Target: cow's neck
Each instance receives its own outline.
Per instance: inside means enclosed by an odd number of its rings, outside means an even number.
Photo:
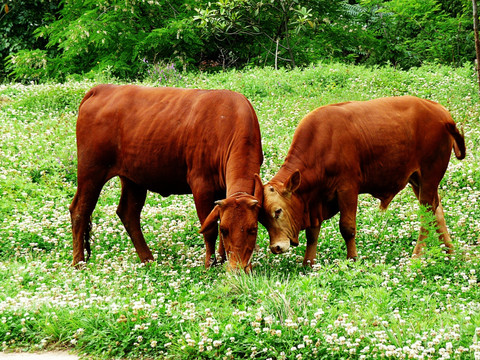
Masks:
[[[231,196],[238,193],[245,193],[250,195],[254,195],[255,178],[254,180],[254,171],[245,170],[242,174],[233,174],[227,175],[225,180],[226,194],[227,197]]]
[[[262,152],[258,149],[245,149],[241,147],[236,148],[228,155],[228,159],[223,166],[224,172],[224,176],[221,180],[226,192],[227,197],[235,193],[242,192],[252,195],[254,194],[255,183],[255,179],[254,175],[260,173],[260,165],[262,162]],[[245,161],[245,159],[249,159],[249,161]]]

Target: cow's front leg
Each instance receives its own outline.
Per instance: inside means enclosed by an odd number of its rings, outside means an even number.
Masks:
[[[214,229],[210,230],[203,233],[205,245],[206,252],[205,253],[205,268],[207,269],[212,266],[216,264],[215,248],[217,235],[218,235],[218,231],[217,229]]]
[[[203,227],[205,221],[209,215],[213,216],[212,212],[215,208],[215,191],[209,191],[208,183],[197,177],[195,183],[190,185],[194,199],[198,217],[202,226],[202,233],[204,237],[205,247],[205,267],[207,269],[216,263],[215,249],[216,241],[218,234],[218,227],[215,216],[211,219],[216,220],[211,222],[211,226]],[[219,246],[219,251],[221,250]]]
[[[308,228],[304,231],[306,231],[306,236],[307,242],[305,254],[303,262],[303,266],[312,266],[315,264],[315,260],[317,249],[319,230],[320,232],[320,226],[316,227],[310,228]]]
[[[224,263],[227,259],[226,257],[226,253],[223,241],[222,235],[220,233],[219,238],[218,252],[220,257],[220,263]]]
[[[351,259],[356,260],[357,256],[358,256],[355,242],[356,230],[356,216],[358,197],[358,192],[350,189],[351,190],[339,191],[338,194],[338,202],[340,214],[340,221],[339,225],[341,234],[345,241],[347,249],[347,259]]]

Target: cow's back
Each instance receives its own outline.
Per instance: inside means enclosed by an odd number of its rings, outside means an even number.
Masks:
[[[111,85],[98,85],[86,94],[80,106],[77,124],[77,140],[79,163],[83,160],[110,168],[108,177],[120,175],[161,194],[184,193],[191,193],[189,182],[192,177],[207,177],[219,187],[225,189],[225,172],[230,158],[235,156],[235,151],[252,153],[242,153],[243,157],[237,156],[243,163],[251,155],[253,163],[259,167],[261,162],[260,132],[255,112],[246,98],[235,92],[223,90],[208,90],[165,88],[150,88],[132,85],[119,86]]]
[[[442,162],[439,167],[446,169],[453,143],[453,139],[447,130],[447,124],[454,124],[449,112],[438,103],[409,96],[401,97],[384,98],[363,102],[350,102],[324,106],[313,111],[301,121],[295,133],[287,160],[299,157],[307,165],[301,180],[315,182],[309,179],[321,179],[332,194],[322,196],[333,197],[338,185],[342,183],[351,183],[357,185],[359,193],[369,193],[381,199],[389,199],[406,185],[411,174],[433,159],[441,158]],[[442,157],[438,152],[445,153]]]

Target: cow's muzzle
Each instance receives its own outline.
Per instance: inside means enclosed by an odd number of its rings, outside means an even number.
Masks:
[[[236,256],[227,252],[227,260],[228,258],[227,267],[227,271],[229,272],[242,271],[240,270],[246,271],[244,272],[248,274],[251,273],[252,269],[251,258],[252,260],[253,254],[253,253],[250,255],[247,261],[244,260],[242,261],[239,256]]]
[[[277,241],[271,244],[270,245],[270,249],[272,253],[277,254],[285,253],[290,247],[290,239],[286,239],[278,241]]]

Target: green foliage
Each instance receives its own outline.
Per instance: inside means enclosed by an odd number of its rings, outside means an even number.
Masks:
[[[6,66],[0,70],[0,75],[24,82],[92,78],[107,74],[110,78],[141,79],[148,75],[144,60],[151,64],[175,63],[176,68],[210,70],[249,66],[295,67],[328,60],[370,65],[389,64],[406,69],[428,63],[450,64],[460,66],[475,59],[471,21],[471,3],[466,0],[392,0],[388,1],[370,0],[316,0],[221,0],[217,1],[141,0],[32,0],[7,1],[0,11],[0,59]]]
[[[337,17],[340,13],[337,9],[342,7],[344,0],[326,1],[291,0],[271,1],[243,0],[221,0],[214,3],[209,3],[206,8],[197,8],[197,14],[194,18],[207,35],[213,38],[220,51],[223,66],[239,63],[269,64],[270,65],[285,64],[290,67],[295,67],[297,62],[305,64],[315,59],[299,55],[303,51],[305,43],[302,39],[317,35],[320,30],[319,16],[328,14]]]
[[[437,0],[393,0],[386,2],[374,0],[361,0],[363,5],[373,11],[372,16],[366,30],[375,36],[368,50],[367,63],[376,64],[384,64],[389,63],[407,69],[414,66],[418,66],[426,62],[459,65],[474,59],[474,48],[473,33],[471,29],[471,8],[453,16],[446,13],[442,8],[442,4]]]
[[[113,75],[124,78],[137,77],[143,68],[142,59],[146,59],[152,62],[171,60],[183,65],[190,63],[201,50],[202,42],[194,26],[188,17],[192,11],[191,2],[171,1],[139,1],[135,0],[121,1],[108,0],[96,1],[61,0],[62,7],[59,13],[59,17],[50,23],[35,30],[36,38],[48,40],[47,48],[55,54],[47,60],[47,65],[40,70],[31,69],[30,74],[23,68],[18,68],[10,61],[10,68],[16,78],[36,78],[46,75],[58,79],[65,79],[69,74],[94,72],[99,73],[108,69]],[[36,52],[22,54],[22,58],[32,61],[38,56]]]
[[[49,75],[48,66],[49,60],[46,51],[42,50],[21,50],[6,57],[6,67],[10,72],[11,77],[16,80],[20,80],[39,81],[48,79]]]
[[[43,49],[46,43],[44,39],[34,37],[33,33],[38,27],[46,25],[52,21],[55,13],[60,7],[60,0],[8,0],[0,3],[0,81],[7,76],[7,72],[3,65],[6,58],[18,52],[22,52],[17,56],[24,57],[29,50]],[[27,74],[25,68],[20,70],[16,78],[20,78]],[[45,74],[40,70],[38,76],[34,76],[34,79],[43,78]],[[33,58],[37,57],[39,53],[33,53]]]

